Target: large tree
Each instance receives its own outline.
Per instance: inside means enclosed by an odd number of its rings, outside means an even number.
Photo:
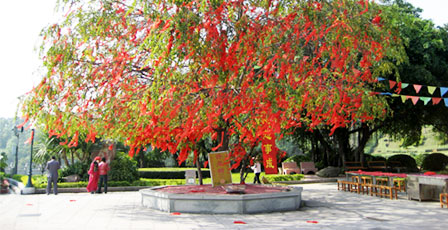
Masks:
[[[304,145],[312,154],[316,161],[321,161],[326,165],[342,165],[344,159],[351,160],[364,160],[364,149],[368,140],[376,132],[387,134],[398,139],[403,139],[403,146],[418,145],[422,137],[422,128],[429,125],[436,131],[442,134],[446,134],[448,129],[448,123],[446,119],[448,112],[443,102],[437,105],[427,104],[420,102],[414,105],[411,101],[403,102],[401,97],[382,96],[387,99],[389,113],[386,119],[379,119],[355,124],[351,127],[339,127],[331,138],[327,135],[332,127],[322,127],[312,133],[302,130],[296,130],[296,136],[299,141],[308,142],[308,145]],[[421,10],[402,0],[390,0],[382,7],[383,15],[388,15],[388,21],[397,26],[400,38],[404,41],[404,47],[407,61],[397,65],[391,65],[388,70],[378,75],[386,79],[381,87],[377,88],[378,92],[397,93],[404,95],[415,95],[429,97],[440,97],[439,89],[432,95],[424,88],[417,95],[412,85],[399,91],[397,87],[390,88],[387,80],[427,86],[448,86],[448,36],[447,27],[437,27],[429,20],[422,19],[419,15]]]
[[[178,1],[173,0],[135,1],[104,0],[100,1],[64,0],[61,9],[66,10],[66,19],[43,30],[42,60],[48,72],[22,104],[26,118],[44,124],[50,135],[69,138],[68,146],[76,146],[80,133],[87,133],[86,141],[94,141],[96,136],[123,140],[131,147],[130,156],[148,144],[173,153],[178,152],[180,161],[185,160],[190,152],[197,154],[199,140],[210,137],[217,142],[213,150],[231,150],[232,157],[237,163],[266,135],[283,136],[282,131],[295,127],[305,127],[312,129],[324,125],[331,127],[331,133],[338,128],[384,116],[386,112],[383,98],[370,95],[369,91],[376,83],[372,68],[388,67],[386,56],[400,58],[399,42],[376,4],[368,1],[335,0],[321,1],[244,1],[201,0]]]

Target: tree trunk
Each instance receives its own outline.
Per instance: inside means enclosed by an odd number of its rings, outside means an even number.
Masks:
[[[197,167],[198,177],[199,185],[203,185],[203,179],[202,174],[201,167],[199,159],[199,152],[197,157],[196,155],[196,162],[195,162]]]
[[[349,133],[347,129],[345,128],[337,128],[335,132],[334,133],[338,148],[337,153],[338,151],[340,161],[338,166],[344,166],[344,162],[352,158],[352,153],[350,148],[349,139]]]

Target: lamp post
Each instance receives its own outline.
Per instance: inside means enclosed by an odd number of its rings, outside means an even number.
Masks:
[[[32,164],[33,154],[33,150],[34,134],[35,130],[36,129],[32,128],[31,133],[31,142],[30,161],[29,168],[28,181],[26,187],[29,188],[33,187],[32,182]]]
[[[17,141],[15,151],[15,163],[12,174],[14,175],[18,173],[18,157],[19,141],[19,134],[20,136],[19,129],[18,130],[17,126],[14,126],[12,130],[14,131],[14,135],[17,137]],[[20,130],[21,133],[23,133],[23,127],[21,127]]]

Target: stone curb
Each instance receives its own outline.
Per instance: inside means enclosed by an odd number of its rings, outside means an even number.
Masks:
[[[151,188],[153,186],[128,186],[126,187],[108,187],[108,192],[114,192],[133,191],[138,191],[141,189]],[[87,193],[87,191],[85,187],[82,187],[78,188],[58,188],[58,193]],[[46,193],[46,189],[36,189],[35,194],[44,194]]]

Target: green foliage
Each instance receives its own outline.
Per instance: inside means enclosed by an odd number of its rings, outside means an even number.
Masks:
[[[387,160],[388,162],[392,161],[396,161],[400,162],[403,167],[406,167],[406,171],[409,172],[416,172],[420,171],[418,170],[416,161],[412,156],[403,154],[399,154],[391,156]]]
[[[8,165],[7,163],[7,159],[8,159],[6,154],[7,153],[4,152],[0,153],[0,172],[4,172],[4,170],[7,166]]]
[[[373,155],[365,154],[365,160],[368,161],[387,161],[387,159],[385,157],[377,155]]]
[[[155,148],[151,150],[153,151],[148,151],[144,153],[145,159],[145,163],[144,167],[161,167],[165,166],[165,159],[171,157],[171,155],[169,152],[165,151],[161,151],[160,149],[156,148]]]
[[[109,164],[111,169],[108,175],[111,181],[127,181],[131,182],[139,179],[139,175],[137,166],[137,162],[133,159],[132,159],[126,154],[122,152],[118,152],[115,157],[113,161]]]
[[[47,180],[47,176],[43,175],[33,175],[32,178],[32,182],[33,186],[38,187],[44,183],[46,187]],[[17,175],[13,175],[12,178],[13,179],[22,183],[26,185],[28,182],[28,175],[24,175],[16,174]]]
[[[298,181],[304,178],[304,175],[302,174],[292,174],[290,175],[266,175],[262,176],[270,183],[282,181]]]
[[[309,156],[305,155],[295,155],[290,157],[289,157],[284,161],[287,162],[296,162],[298,166],[300,162],[307,162],[311,161],[311,158]]]
[[[385,9],[391,13],[391,22],[398,25],[400,36],[405,42],[405,48],[407,56],[409,60],[396,68],[398,70],[396,74],[385,74],[384,77],[393,80],[414,84],[438,86],[446,86],[448,77],[448,36],[447,27],[435,27],[433,23],[429,20],[424,20],[419,17],[420,11],[409,4],[401,0],[389,1],[394,2],[393,6]],[[392,135],[395,139],[399,139],[403,138],[402,146],[409,146],[419,144],[422,138],[422,128],[426,125],[432,125],[439,133],[448,133],[448,126],[445,119],[448,115],[448,110],[441,104],[433,106],[425,106],[421,101],[415,105],[409,102],[403,103],[400,97],[392,97],[388,99],[390,108],[393,112],[391,117],[383,124],[382,132]],[[408,87],[401,90],[400,95],[416,95],[413,87]],[[424,96],[431,97],[432,95],[426,91],[421,91],[418,96]],[[383,89],[388,90],[387,83]]]
[[[428,155],[424,158],[424,159],[422,163],[422,169],[424,170],[435,171],[439,171],[445,169],[445,168],[448,164],[448,156],[444,155],[446,154],[438,153],[433,153]]]
[[[143,179],[132,181],[134,182],[124,181],[108,181],[108,187],[117,187],[140,186],[153,186],[174,185],[181,185],[185,184],[185,180],[183,179],[169,179],[171,180],[163,179],[149,179],[141,178]],[[88,182],[84,181],[79,181],[81,182],[62,182],[58,183],[58,187],[61,188],[83,188],[87,187]],[[39,184],[33,185],[37,188],[42,189],[46,188],[47,184],[45,183],[41,183],[43,184]]]
[[[423,163],[424,158],[429,154],[417,154],[413,155],[413,156],[416,161],[417,165],[421,168]]]
[[[181,185],[185,184],[185,179],[172,179],[168,180],[160,179],[153,179],[141,178],[141,179],[132,183],[132,186],[153,186],[172,185]]]
[[[89,163],[81,162],[79,161],[62,169],[61,172],[60,177],[66,177],[70,175],[79,175],[82,181],[88,181],[89,177],[88,172],[90,165]]]

